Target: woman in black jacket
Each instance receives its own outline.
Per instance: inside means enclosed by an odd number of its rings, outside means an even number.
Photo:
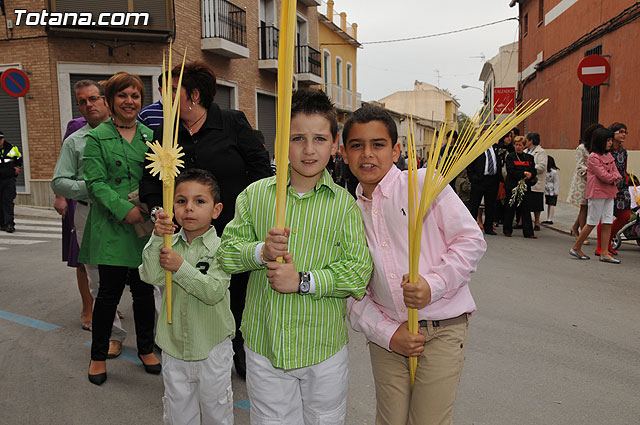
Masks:
[[[522,218],[522,226],[524,238],[535,238],[532,224],[530,211],[527,208],[527,195],[530,191],[536,175],[535,161],[532,155],[524,153],[525,138],[521,136],[517,136],[513,142],[514,151],[506,156],[506,167],[507,173],[504,184],[506,193],[504,218],[503,223],[503,232],[505,236],[511,237],[512,233],[514,215],[517,210]],[[522,180],[525,186],[519,185]],[[520,190],[522,196],[517,195]]]
[[[268,152],[256,136],[242,111],[222,109],[213,101],[216,90],[216,78],[214,72],[207,64],[197,61],[185,64],[180,95],[180,123],[178,131],[178,144],[182,147],[184,154],[184,169],[197,168],[212,172],[218,180],[221,190],[221,201],[224,207],[219,217],[212,221],[218,235],[221,235],[227,223],[233,219],[236,199],[239,193],[253,182],[272,175]],[[239,331],[248,280],[248,273],[232,275],[230,285],[231,307],[236,323],[236,337],[233,341],[235,367],[238,375],[245,376],[243,340]],[[162,204],[162,186],[159,178],[149,175],[149,169],[145,168],[139,191],[141,200],[155,213]],[[177,87],[180,65],[172,69],[173,87]],[[154,140],[162,141],[163,125],[154,130]]]

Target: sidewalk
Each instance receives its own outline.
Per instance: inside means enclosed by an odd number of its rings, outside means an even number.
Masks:
[[[15,205],[14,212],[15,216],[28,217],[32,217],[52,219],[59,219],[60,215],[53,208],[43,207],[38,207],[19,205]]]
[[[553,218],[553,224],[542,224],[542,226],[562,233],[569,234],[571,233],[571,229],[577,217],[579,210],[576,206],[565,202],[558,201]],[[545,206],[545,210],[541,214],[541,221],[545,221],[546,217],[546,203]]]

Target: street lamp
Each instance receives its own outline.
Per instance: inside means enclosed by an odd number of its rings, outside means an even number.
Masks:
[[[461,84],[461,87],[462,89],[471,88],[479,90],[483,93],[484,93],[484,90],[481,88],[475,86],[471,86],[463,84],[462,86]]]

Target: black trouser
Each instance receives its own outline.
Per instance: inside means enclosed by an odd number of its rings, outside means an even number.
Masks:
[[[99,290],[93,310],[91,360],[106,361],[113,322],[120,299],[124,290],[125,284],[129,285],[133,300],[133,308],[138,354],[143,355],[153,353],[153,336],[155,313],[153,286],[140,280],[138,269],[118,266],[99,265]]]
[[[470,205],[469,210],[475,221],[478,217],[478,213],[481,202],[484,196],[484,212],[485,216],[483,221],[483,225],[485,232],[489,231],[493,231],[493,225],[495,214],[495,208],[497,195],[498,191],[499,181],[495,176],[489,177],[478,183],[472,183],[469,205]]]
[[[512,234],[514,215],[517,210],[522,219],[522,227],[524,237],[529,237],[534,235],[531,214],[527,209],[526,203],[526,199],[523,199],[519,207],[512,206],[511,208],[508,204],[509,195],[507,197],[505,203],[505,211],[503,221],[503,233],[508,235]],[[510,191],[506,193],[512,193]]]
[[[16,196],[16,177],[11,177],[9,178],[4,178],[0,179],[0,226],[14,225],[14,200]]]
[[[246,294],[249,277],[249,272],[231,275],[230,286],[230,307],[235,320],[236,330],[236,334],[233,343],[233,347],[236,354],[243,355],[244,351],[243,345],[244,341],[240,331],[240,327],[245,304]]]

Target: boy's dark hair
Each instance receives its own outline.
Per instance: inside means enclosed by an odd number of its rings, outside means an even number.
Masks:
[[[350,130],[354,123],[363,124],[373,121],[379,121],[386,126],[393,147],[396,143],[398,137],[396,124],[388,112],[383,108],[373,105],[368,104],[354,111],[349,117],[344,126],[342,135],[343,143],[346,149],[349,136]]]
[[[539,134],[534,132],[531,132],[526,134],[526,138],[532,142],[534,146],[536,146],[540,145],[540,138]]]
[[[510,131],[513,132],[514,136],[518,136],[520,135],[520,131],[519,128],[515,127]]]
[[[590,148],[590,152],[600,154],[605,154],[607,151],[606,147],[608,139],[613,139],[614,133],[610,130],[606,128],[603,127],[595,129],[591,137]]]
[[[330,124],[330,129],[332,137],[336,137],[338,133],[338,126],[335,107],[324,91],[313,89],[299,89],[294,92],[292,96],[291,115],[292,119],[300,114],[311,115],[317,114],[327,119]]]
[[[452,143],[453,142],[457,141],[457,140],[459,136],[458,132],[454,130],[449,130],[446,134],[447,141],[449,139],[453,131]]]
[[[176,177],[175,182],[176,189],[180,183],[191,181],[195,181],[200,183],[209,187],[215,203],[220,203],[220,188],[216,177],[211,172],[204,170],[195,168],[191,168],[183,171]]]
[[[610,130],[614,133],[622,129],[627,130],[627,126],[623,123],[619,122],[613,122],[609,127]]]

